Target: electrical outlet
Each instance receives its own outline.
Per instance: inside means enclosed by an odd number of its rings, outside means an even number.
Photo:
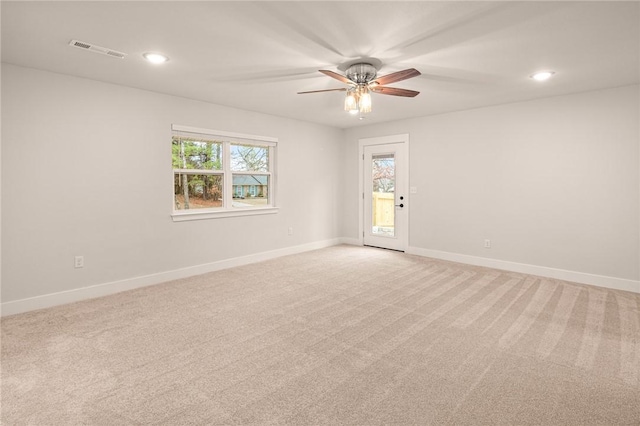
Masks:
[[[289,236],[293,235],[293,227],[289,227],[288,230],[288,234]]]
[[[484,242],[484,248],[491,248],[491,240],[489,239],[485,239]]]
[[[77,268],[83,268],[84,266],[84,257],[82,256],[75,256],[74,259],[74,267]]]

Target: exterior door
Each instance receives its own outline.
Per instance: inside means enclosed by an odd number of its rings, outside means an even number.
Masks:
[[[406,153],[406,144],[403,140],[395,143],[363,144],[363,241],[364,245],[403,251],[406,249],[408,231],[407,227],[408,221]],[[380,141],[385,141],[389,138],[380,138]],[[370,142],[376,142],[373,138]]]

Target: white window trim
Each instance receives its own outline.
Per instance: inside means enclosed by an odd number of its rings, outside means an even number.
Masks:
[[[172,131],[182,131],[190,133],[200,134],[210,136],[214,136],[221,140],[229,140],[233,139],[234,141],[241,142],[239,139],[243,140],[247,140],[247,142],[254,141],[258,141],[263,143],[266,145],[270,145],[274,146],[278,144],[278,139],[273,137],[254,135],[214,130],[181,125],[172,124]]]
[[[199,211],[193,211],[174,213],[171,215],[174,222],[190,221],[197,220],[244,216],[259,215],[274,214],[278,212],[279,208],[277,207],[256,207],[250,208],[236,208],[233,210],[219,210],[215,211],[211,210]]]
[[[171,196],[172,213],[171,218],[175,222],[244,216],[274,214],[279,210],[276,204],[276,170],[275,149],[278,142],[278,138],[222,131],[172,124],[172,132],[179,131],[213,137],[223,142],[246,143],[257,143],[269,148],[269,172],[231,171],[230,166],[230,149],[223,149],[223,169],[219,171],[215,170],[206,171],[206,174],[223,175],[224,194],[229,194],[224,196],[224,207],[215,209],[203,209],[178,211],[174,210],[175,202],[173,192]],[[246,207],[232,207],[233,199],[233,181],[232,176],[236,174],[263,175],[269,177],[268,191],[270,204],[266,206]],[[186,169],[184,173],[195,174],[203,174],[201,170]],[[172,182],[176,170],[172,168]]]

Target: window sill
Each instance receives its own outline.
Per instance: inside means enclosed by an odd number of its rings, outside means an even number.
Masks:
[[[278,212],[278,207],[262,207],[260,208],[241,209],[213,211],[213,210],[174,213],[171,215],[173,222],[177,222],[199,220],[246,216],[257,215],[274,214]]]

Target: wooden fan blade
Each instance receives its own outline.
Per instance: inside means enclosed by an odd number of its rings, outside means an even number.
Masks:
[[[385,85],[415,77],[416,77],[422,74],[417,70],[412,68],[385,75],[373,81],[379,85]]]
[[[415,91],[406,89],[387,87],[378,86],[371,89],[373,92],[388,95],[398,96],[405,97],[413,97],[417,96],[420,92]]]
[[[318,71],[328,76],[333,78],[346,84],[353,84],[353,82],[344,76],[329,70],[320,70]]]
[[[301,94],[316,93],[324,92],[337,91],[345,91],[348,89],[344,88],[340,88],[338,89],[331,89],[319,90],[311,91],[297,92],[297,94]]]

